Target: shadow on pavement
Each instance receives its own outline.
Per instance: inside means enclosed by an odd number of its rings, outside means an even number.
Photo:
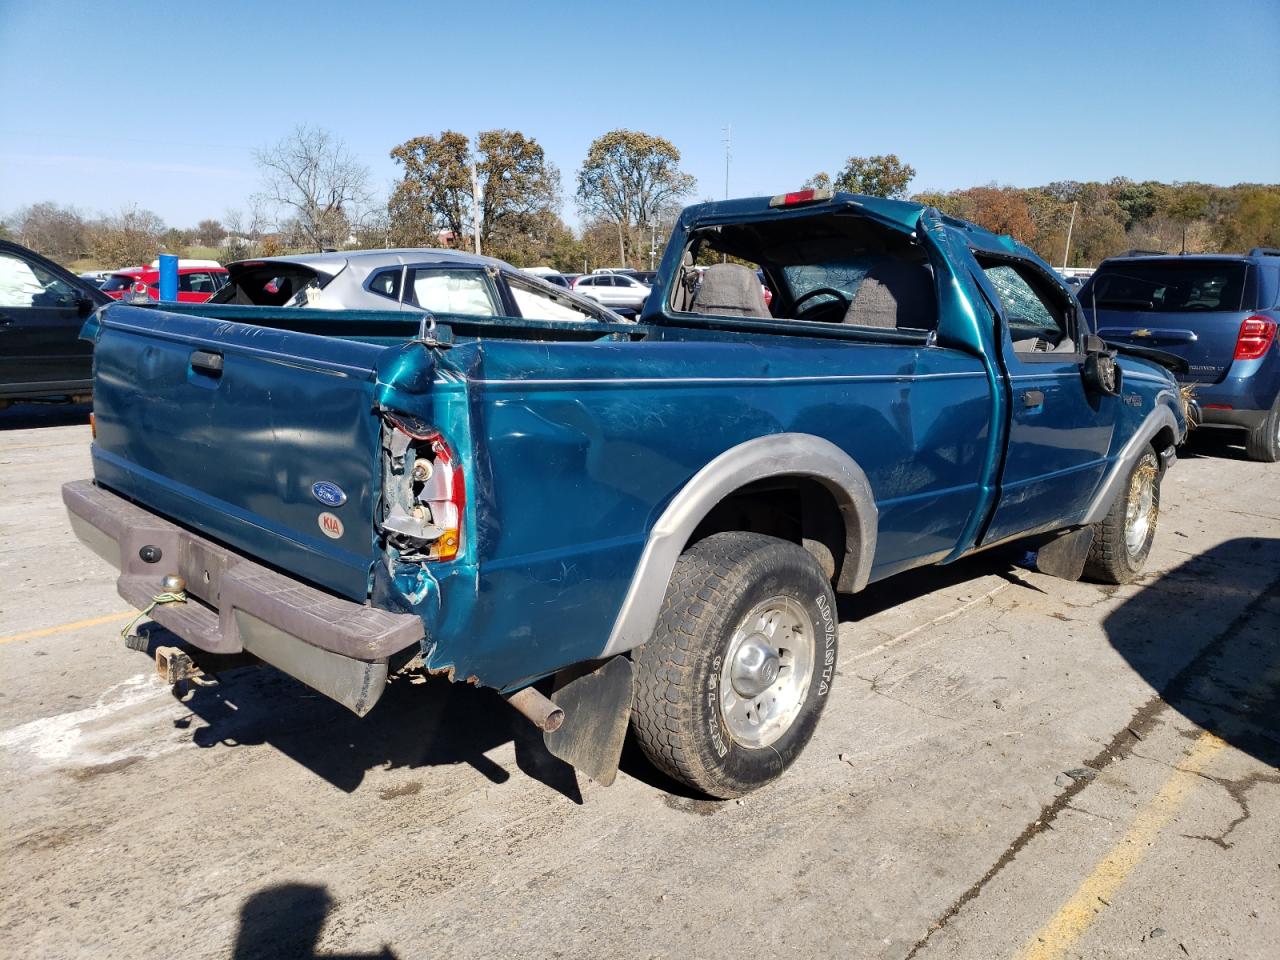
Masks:
[[[406,676],[390,683],[376,707],[364,718],[269,666],[231,670],[219,675],[217,684],[189,687],[182,704],[207,725],[194,729],[191,741],[204,748],[266,745],[278,750],[343,791],[356,791],[370,770],[446,766],[466,763],[497,785],[510,779],[510,771],[484,754],[513,741],[517,768],[578,804],[583,803],[574,769],[546,751],[541,734],[494,691],[448,682],[444,677],[430,677],[423,683],[411,683]],[[145,626],[150,648],[181,641],[155,623]],[[192,717],[177,723],[190,727]]]
[[[1180,459],[1195,459],[1199,458],[1218,459],[1229,459],[1245,462],[1249,460],[1245,450],[1246,434],[1244,430],[1206,428],[1193,431],[1177,452]]]
[[[92,410],[92,404],[44,403],[33,403],[15,402],[13,406],[0,411],[0,431],[75,425],[89,425],[89,415]]]
[[[1270,766],[1280,766],[1280,618],[1275,611],[1280,592],[1280,538],[1233,538],[1148,581],[1143,589],[1106,617],[1103,624],[1112,645],[1168,705],[1201,728]],[[1242,611],[1229,619],[1221,607],[1232,599],[1244,601]]]
[[[283,884],[264,889],[250,896],[241,907],[239,927],[232,956],[236,960],[303,960],[322,957],[334,960],[395,960],[397,955],[386,945],[377,953],[341,954],[329,953],[317,954],[316,947],[325,919],[334,902],[324,886],[305,884]]]
[[[931,593],[990,575],[1008,577],[1028,551],[1026,544],[1015,543],[986,550],[946,565],[931,565],[908,571],[869,585],[857,594],[837,594],[837,609],[840,621],[858,621]]]

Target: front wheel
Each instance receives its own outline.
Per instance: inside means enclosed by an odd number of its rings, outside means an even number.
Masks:
[[[1155,535],[1159,513],[1161,475],[1157,456],[1153,450],[1147,449],[1132,469],[1122,492],[1116,499],[1106,517],[1095,525],[1094,537],[1085,566],[1085,574],[1093,579],[1115,584],[1129,583],[1140,574],[1147,560]]]
[[[817,560],[796,544],[753,533],[731,532],[713,535],[695,544],[677,561],[652,639],[636,652],[636,697],[631,720],[638,742],[652,763],[674,778],[713,797],[728,798],[744,795],[780,776],[810,740],[824,705],[835,671],[838,642],[834,593]]]

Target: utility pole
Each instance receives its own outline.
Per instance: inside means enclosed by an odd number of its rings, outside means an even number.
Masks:
[[[724,129],[725,161],[725,189],[724,198],[727,202],[729,198],[729,185],[730,163],[732,152],[732,134],[731,125],[727,125]],[[722,254],[722,263],[727,263],[727,254]]]
[[[1078,200],[1073,203],[1064,253],[1063,268],[1064,272],[1067,268],[1070,245],[1074,223],[1078,205]]]
[[[649,267],[650,271],[654,271],[654,265],[656,253],[656,224],[651,222],[651,235],[650,260]]]
[[[724,127],[724,136],[723,141],[725,148],[725,192],[724,197],[727,201],[729,197],[729,185],[730,163],[732,148],[732,134],[731,125]]]
[[[470,168],[472,185],[473,203],[473,231],[474,251],[478,256],[481,252],[481,229],[483,214],[483,209],[481,203],[481,194],[478,177],[477,166],[473,160]]]

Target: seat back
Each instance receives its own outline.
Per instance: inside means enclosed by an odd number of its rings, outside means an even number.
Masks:
[[[861,282],[843,319],[842,323],[881,328],[932,329],[936,327],[936,306],[931,272],[927,266],[892,257],[886,257],[872,266]]]
[[[765,303],[761,284],[754,270],[740,264],[725,263],[709,266],[705,271],[693,301],[691,311],[695,313],[735,316],[767,318],[771,315]]]

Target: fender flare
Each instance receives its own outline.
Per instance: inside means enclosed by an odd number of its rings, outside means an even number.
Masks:
[[[833,496],[844,520],[846,537],[845,553],[837,590],[852,593],[867,585],[876,544],[878,512],[866,474],[849,455],[826,439],[810,434],[783,433],[753,439],[728,449],[706,464],[680,489],[653,526],[601,658],[607,658],[642,645],[652,635],[675,564],[696,527],[721,500],[748,483],[775,476],[803,476],[819,481]]]
[[[1157,399],[1157,405],[1143,421],[1121,450],[1110,469],[1101,482],[1080,523],[1086,525],[1101,522],[1107,515],[1128,477],[1130,471],[1144,450],[1161,431],[1167,428],[1173,432],[1175,445],[1182,438],[1183,433],[1170,405],[1161,401],[1170,394],[1162,393]]]

